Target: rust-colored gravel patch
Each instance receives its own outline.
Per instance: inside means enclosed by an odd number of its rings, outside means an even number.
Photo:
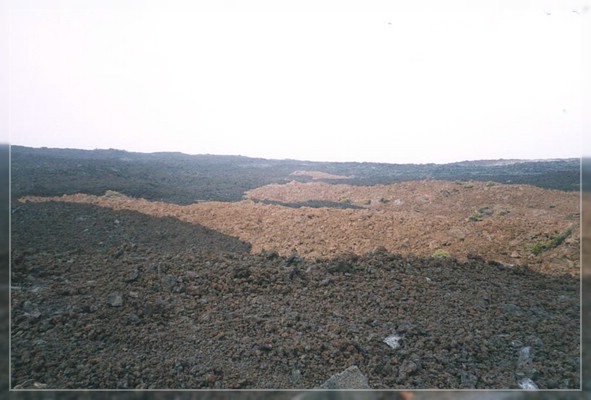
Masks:
[[[315,180],[323,179],[338,180],[348,179],[351,177],[345,176],[332,174],[319,171],[298,170],[291,173],[291,175],[298,176],[308,176]]]
[[[24,197],[20,201],[59,201],[95,204],[117,210],[122,209],[137,211],[154,216],[170,216],[186,222],[196,223],[251,243],[253,254],[269,249],[288,256],[295,248],[299,255],[308,258],[327,257],[349,252],[363,254],[381,246],[393,252],[430,257],[437,249],[461,260],[473,255],[509,264],[527,264],[535,270],[555,274],[566,273],[579,275],[580,247],[580,233],[579,194],[541,189],[524,185],[488,185],[474,181],[470,189],[452,182],[422,181],[374,187],[355,187],[347,185],[330,185],[319,183],[282,185],[286,188],[270,186],[260,190],[290,190],[292,195],[257,197],[283,201],[298,201],[316,199],[338,201],[337,197],[346,193],[353,203],[372,196],[387,196],[389,201],[374,203],[366,209],[294,208],[256,203],[248,200],[230,203],[220,202],[208,202],[184,206],[123,196],[93,196],[80,194],[57,197]],[[570,228],[573,233],[556,247],[535,255],[531,250],[536,243],[548,240]],[[471,221],[470,216],[479,212],[480,216]]]
[[[468,182],[456,182],[433,180],[423,180],[386,185],[358,186],[343,184],[329,184],[321,182],[302,183],[295,181],[284,184],[270,184],[246,192],[245,197],[256,200],[270,200],[284,202],[301,202],[315,200],[338,202],[347,201],[354,205],[372,209],[426,213],[432,215],[454,215],[467,217],[480,208],[489,207],[500,212],[504,210],[522,216],[543,217],[547,216],[551,219],[579,212],[579,193],[545,189],[527,185],[510,185],[472,181]]]

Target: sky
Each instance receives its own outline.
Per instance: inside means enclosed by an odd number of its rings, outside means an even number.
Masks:
[[[0,104],[6,115],[8,138],[0,141],[24,146],[90,149],[111,148],[142,152],[177,151],[189,154],[228,154],[279,159],[405,163],[439,163],[484,159],[539,159],[590,156],[591,97],[591,3],[567,0],[441,1],[316,0],[170,1],[96,0],[8,0],[0,20],[3,50],[2,83],[9,95]]]

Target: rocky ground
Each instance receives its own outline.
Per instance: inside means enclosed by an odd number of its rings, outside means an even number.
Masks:
[[[167,216],[198,224],[251,243],[253,252],[275,251],[288,257],[294,249],[304,258],[331,257],[348,252],[363,254],[381,246],[392,252],[430,257],[437,251],[462,260],[472,255],[509,264],[527,264],[535,270],[551,274],[567,273],[578,276],[580,255],[580,201],[578,193],[544,189],[526,185],[508,185],[480,182],[416,181],[389,185],[369,186],[332,185],[324,183],[294,183],[265,186],[246,193],[248,200],[237,202],[205,202],[184,206],[129,197],[115,193],[102,196],[78,194],[55,197],[25,197],[20,200],[26,202],[56,201],[97,205],[117,210],[132,210],[158,217]],[[303,207],[297,208],[281,206],[281,203],[296,203],[305,201],[347,202],[360,208]],[[559,245],[540,252],[534,249],[564,234],[564,239]],[[280,204],[255,203],[251,199],[276,201]]]
[[[12,199],[11,313],[0,317],[11,318],[10,387],[15,398],[102,398],[101,392],[27,392],[42,389],[214,389],[206,392],[109,392],[110,397],[125,399],[249,399],[253,398],[315,400],[314,391],[298,395],[298,389],[319,387],[331,376],[355,364],[372,389],[517,389],[524,379],[531,379],[541,389],[591,388],[587,368],[579,375],[581,345],[584,366],[590,365],[588,298],[583,296],[583,336],[580,344],[580,251],[583,246],[583,294],[589,287],[589,214],[580,215],[578,193],[485,181],[418,181],[381,185],[351,185],[354,171],[309,171],[297,166],[291,176],[309,181],[259,186],[252,178],[241,202],[229,188],[234,176],[216,170],[225,180],[224,193],[232,193],[232,202],[201,202],[183,205],[129,197],[110,191],[103,195],[73,194],[67,196]],[[405,399],[509,399],[578,399],[587,396],[579,392],[416,392],[397,395]],[[20,195],[33,182],[39,196],[60,193],[53,180],[20,168],[14,177],[30,176],[18,186]],[[70,174],[84,173],[79,180],[108,190],[110,181],[94,170],[95,161],[74,160]],[[332,398],[376,400],[395,397],[396,392],[332,393]],[[121,165],[114,172],[109,160],[104,166],[119,177],[119,184],[135,181]],[[247,392],[251,389],[292,389],[296,392]],[[41,171],[69,160],[65,158],[58,163],[49,160]],[[177,166],[170,164],[165,175],[173,177]],[[586,192],[582,202],[588,210],[591,198]],[[535,175],[545,182],[554,175]],[[216,389],[237,389],[227,393]]]
[[[250,254],[244,242],[221,235],[201,234],[205,229],[171,219],[154,218],[132,211],[113,211],[93,205],[46,202],[25,204],[13,214],[12,317],[12,388],[316,388],[331,375],[355,364],[367,377],[371,388],[517,388],[519,380],[530,378],[541,388],[576,388],[580,385],[579,364],[579,285],[576,276],[543,274],[524,267],[512,267],[475,256],[466,261],[397,255],[382,249],[360,255],[351,253],[328,259],[308,259],[269,252]],[[391,348],[383,339],[395,334],[400,337],[400,348]]]

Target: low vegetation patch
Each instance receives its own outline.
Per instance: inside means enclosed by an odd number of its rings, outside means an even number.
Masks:
[[[554,248],[558,246],[563,243],[566,238],[571,235],[574,226],[572,225],[561,233],[555,236],[554,236],[547,240],[539,241],[535,243],[531,246],[531,252],[536,255],[541,254],[541,253]]]
[[[125,195],[116,191],[111,190],[107,190],[104,195],[104,197],[111,198],[118,198],[125,197]]]
[[[442,249],[437,249],[432,255],[433,258],[437,258],[440,259],[444,258],[448,258],[450,257],[450,253]]]
[[[483,207],[468,217],[469,222],[470,221],[478,221],[487,216],[491,216],[494,212],[491,208],[487,207]]]

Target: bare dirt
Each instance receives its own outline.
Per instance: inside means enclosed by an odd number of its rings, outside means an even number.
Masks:
[[[352,365],[358,365],[373,389],[514,389],[522,379],[531,378],[541,389],[572,389],[581,386],[579,312],[580,211],[578,194],[531,187],[473,182],[416,181],[384,186],[360,187],[315,183],[266,186],[246,193],[247,200],[236,202],[204,202],[185,206],[132,198],[111,191],[102,196],[79,194],[56,197],[26,197],[12,208],[12,388],[192,389],[313,388]],[[254,199],[293,202],[312,200],[352,203],[362,209],[291,207],[258,203]],[[545,243],[571,227],[572,233],[556,246],[538,254],[531,252],[536,243]],[[400,336],[400,348],[392,348],[383,341],[390,335]],[[432,258],[436,250],[449,252],[450,257]]]
[[[580,336],[580,248],[589,257],[589,235],[579,233],[591,226],[587,213],[580,220],[578,163],[571,160],[548,162],[478,162],[420,166],[347,163],[316,163],[209,156],[15,148],[13,154],[11,288],[11,359],[10,387],[14,389],[178,389],[300,389],[318,387],[330,376],[356,364],[373,389],[485,389],[518,388],[520,380],[530,378],[542,389],[590,389],[587,371],[581,377],[580,362],[589,366],[589,335]],[[195,398],[191,392],[119,392],[118,398]],[[260,392],[199,392],[199,398],[260,398]],[[583,393],[512,393],[516,398],[585,398]],[[471,397],[468,392],[415,392],[414,399]],[[61,398],[54,393],[12,392],[20,398]],[[291,398],[298,393],[263,392],[270,398]],[[392,392],[374,392],[362,399],[392,398]],[[396,350],[383,341],[392,334],[400,337]],[[588,298],[583,309],[583,331],[588,333]],[[583,289],[588,290],[590,267],[584,268]]]
[[[579,302],[577,279],[568,275],[552,276],[521,267],[509,267],[475,258],[464,263],[451,259],[406,257],[381,250],[362,255],[351,254],[322,260],[308,260],[271,253],[249,254],[239,241],[219,236],[205,247],[199,243],[207,238],[198,234],[187,224],[154,218],[128,211],[114,211],[91,205],[50,202],[25,204],[13,215],[14,237],[12,280],[12,387],[23,388],[312,388],[351,365],[356,365],[365,373],[372,388],[513,388],[527,376],[543,388],[575,388],[580,385],[578,320]],[[401,335],[401,347],[393,350],[383,340],[391,334]],[[194,249],[170,248],[171,242],[194,239]],[[84,229],[94,229],[96,239],[82,248]],[[235,252],[219,252],[215,245],[235,245]],[[74,229],[65,235],[65,226]]]
[[[327,180],[325,179],[334,180],[347,180],[351,178],[350,176],[345,176],[333,174],[328,173],[320,171],[298,170],[291,173],[290,175],[297,176],[306,176],[310,177],[315,180],[321,180],[319,179]]]
[[[338,184],[293,182],[282,185],[268,185],[245,193],[248,199],[267,200],[286,203],[316,200],[334,202],[346,202],[363,208],[358,209],[316,208],[305,207],[295,208],[272,204],[256,203],[248,200],[239,202],[207,202],[183,206],[161,202],[153,202],[121,195],[101,196],[79,194],[56,197],[23,197],[22,202],[54,201],[93,204],[117,210],[132,210],[156,217],[169,216],[187,222],[199,224],[250,243],[255,254],[265,250],[288,256],[295,250],[300,256],[309,259],[331,257],[350,252],[361,255],[382,246],[390,252],[430,257],[437,251],[461,260],[474,256],[514,265],[526,264],[534,270],[551,274],[571,274],[578,277],[580,270],[580,197],[578,193],[544,189],[526,185],[508,185],[480,182],[417,181],[365,187]],[[566,232],[571,232],[559,245],[540,252],[535,251],[539,246]]]

